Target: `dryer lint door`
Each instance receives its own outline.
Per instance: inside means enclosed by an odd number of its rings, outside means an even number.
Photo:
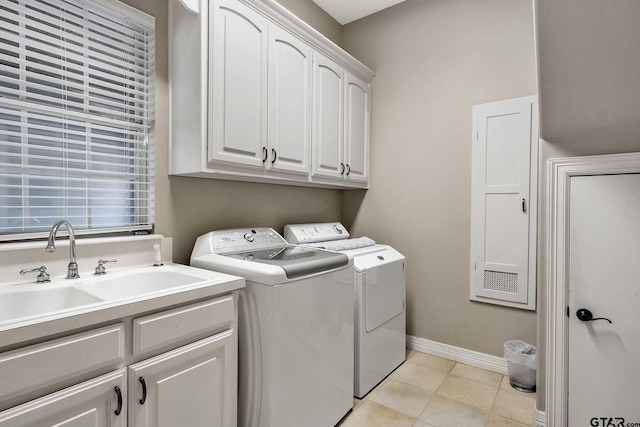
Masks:
[[[360,267],[363,268],[365,277],[363,295],[364,299],[365,323],[366,332],[370,332],[404,312],[405,288],[404,258],[398,253],[385,251],[359,256],[357,260]]]

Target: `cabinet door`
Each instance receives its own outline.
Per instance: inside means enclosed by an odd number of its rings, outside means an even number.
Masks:
[[[0,427],[126,427],[126,372],[125,368],[43,397],[7,410],[0,413]],[[121,397],[119,400],[116,388],[118,388]],[[118,416],[115,412],[120,409]]]
[[[236,425],[236,416],[237,370],[235,344],[231,330],[130,366],[129,371],[129,388],[130,392],[129,413],[129,427],[173,427],[178,426],[201,427],[230,427]]]
[[[472,154],[472,247],[471,270],[471,299],[481,301],[534,309],[534,295],[535,281],[530,281],[530,269],[535,270],[535,245],[535,198],[530,199],[532,176],[537,169],[535,155],[537,122],[535,97],[529,97],[474,106],[474,138]]]
[[[340,66],[319,53],[314,53],[314,67],[313,135],[312,143],[313,149],[312,170],[313,176],[318,176],[342,179],[346,167],[343,156],[343,111],[344,71]]]
[[[347,72],[345,77],[345,155],[346,171],[344,175],[346,179],[351,181],[368,182],[369,157],[369,108],[370,102],[369,97],[370,85]]]
[[[266,151],[267,71],[267,33],[268,23],[265,18],[237,1],[225,0],[215,0],[210,10],[213,27],[210,57],[212,58],[210,70],[211,92],[208,97],[211,110],[209,128],[209,146],[208,161],[263,168]]]
[[[308,174],[310,170],[310,156],[311,136],[310,132],[311,86],[311,48],[276,25],[269,25],[269,50],[268,141],[269,155],[268,166],[272,169]]]

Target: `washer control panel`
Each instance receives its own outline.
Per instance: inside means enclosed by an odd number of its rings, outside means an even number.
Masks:
[[[213,247],[214,253],[223,254],[255,250],[268,249],[285,246],[288,244],[283,237],[271,228],[264,227],[260,228],[256,228],[246,229],[237,229],[221,230],[213,232]]]
[[[334,222],[330,223],[297,224],[285,225],[284,234],[286,241],[292,244],[305,243],[310,243],[334,240],[339,240],[346,239],[350,237],[349,233],[345,227],[339,222]]]

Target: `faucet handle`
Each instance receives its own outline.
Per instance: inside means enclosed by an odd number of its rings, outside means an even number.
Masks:
[[[106,260],[101,259],[99,260],[98,261],[98,265],[95,269],[95,275],[102,275],[106,274],[106,270],[104,266],[104,264],[109,263],[116,263],[117,261],[116,259]]]
[[[41,266],[41,267],[30,269],[24,269],[20,271],[20,275],[24,275],[35,272],[39,272],[39,273],[36,279],[36,283],[43,283],[50,282],[50,276],[46,271],[46,266]]]

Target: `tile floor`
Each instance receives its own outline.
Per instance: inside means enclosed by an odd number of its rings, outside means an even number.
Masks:
[[[518,392],[509,385],[508,377],[494,372],[488,371],[412,350],[407,350],[407,360],[394,372],[362,400],[356,399],[352,413],[341,422],[340,427],[514,427],[531,426],[535,402],[535,394]]]

